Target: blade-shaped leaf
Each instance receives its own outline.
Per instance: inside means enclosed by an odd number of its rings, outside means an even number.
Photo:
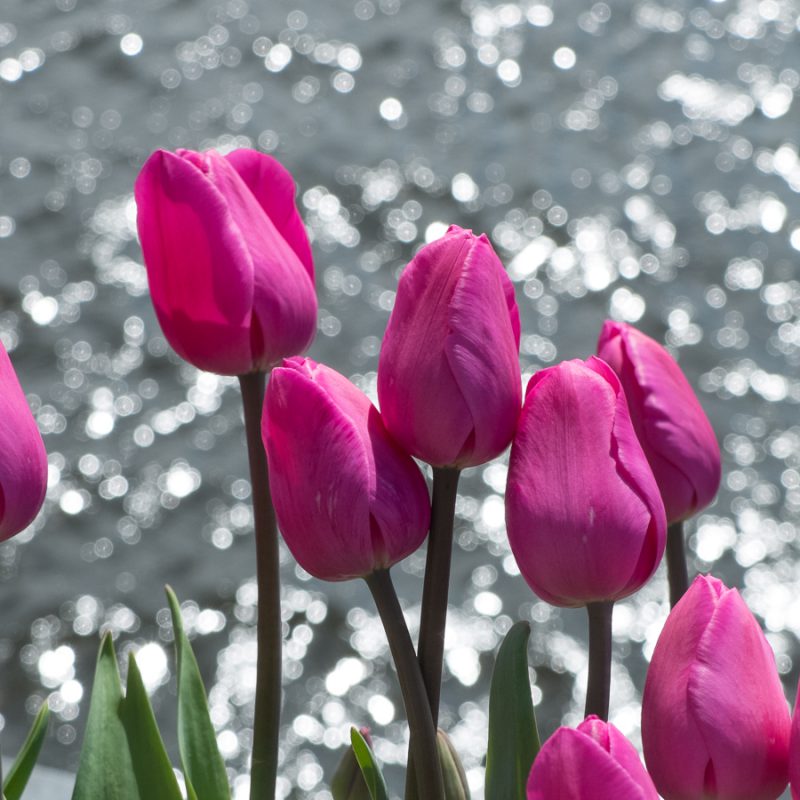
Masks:
[[[383,776],[371,750],[361,733],[354,726],[351,730],[351,743],[357,760],[370,793],[372,800],[388,800],[388,792]]]
[[[525,800],[528,775],[540,745],[533,706],[528,669],[527,646],[531,628],[527,622],[517,622],[509,631],[498,653],[491,682],[489,717],[489,736],[485,780],[485,800]]]
[[[17,757],[3,783],[3,791],[6,800],[19,800],[24,790],[35,764],[42,746],[47,729],[47,724],[49,717],[49,710],[47,703],[43,703],[34,721],[26,739]]]
[[[127,735],[127,740],[140,795],[148,800],[182,800],[181,792],[163,743],[141,675],[133,655],[130,656],[125,700],[121,704],[120,716]]]
[[[177,598],[170,587],[165,587],[172,617],[177,657],[178,701],[178,741],[186,781],[191,787],[197,800],[230,800],[230,792],[224,763],[217,746],[215,733],[209,714],[206,693],[195,657],[183,627],[181,612]]]
[[[108,632],[101,641],[79,769],[71,800],[147,800],[140,797],[129,751],[125,730],[119,716],[122,693],[119,674],[111,636]]]

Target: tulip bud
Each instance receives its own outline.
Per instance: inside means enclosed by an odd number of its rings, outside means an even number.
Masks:
[[[371,800],[371,795],[352,747],[348,746],[344,755],[331,780],[331,793],[334,800]],[[372,750],[372,744],[369,729],[363,726],[359,731]]]
[[[667,800],[773,800],[781,794],[788,781],[788,757],[791,722],[772,651],[754,617],[736,590],[727,589],[719,579],[699,575],[668,617],[654,651],[645,684],[642,708],[642,735],[645,760],[658,791]]]
[[[270,483],[278,521],[286,543],[301,566],[312,575],[327,580],[341,580],[361,576],[390,566],[416,550],[425,539],[431,513],[426,483],[416,463],[389,437],[379,413],[366,396],[341,374],[309,359],[290,358],[272,372],[266,395],[262,432],[268,457]]]
[[[506,496],[506,518],[509,541],[522,574],[533,590],[546,601],[559,606],[578,606],[623,598],[639,589],[654,572],[664,552],[666,529],[663,504],[650,468],[635,435],[620,382],[609,366],[594,356],[586,361],[568,361],[536,373],[529,383],[511,453]]]
[[[521,404],[521,384],[518,357],[521,324],[512,285],[485,234],[477,237],[470,231],[451,225],[445,236],[421,248],[400,277],[395,303],[382,344],[378,374],[378,396],[387,429],[409,453],[435,466],[467,467],[484,463],[505,450],[513,435]]]
[[[6,351],[0,342],[0,542],[18,533],[30,524],[39,511],[44,500],[47,484],[47,456],[40,433]]]
[[[312,340],[316,326],[316,302],[310,245],[294,202],[295,186],[290,174],[272,157],[249,150],[237,150],[225,157],[214,151],[199,153],[181,149],[174,153],[158,150],[148,159],[136,181],[137,224],[154,306],[163,332],[177,353],[200,369],[231,375],[267,370],[283,357],[301,352]]]
[[[469,800],[470,796],[468,783],[464,769],[459,757],[450,739],[442,729],[437,729],[437,743],[444,782],[445,792],[445,800]]]
[[[711,503],[719,487],[721,474],[720,450],[712,427],[687,379],[673,357],[659,343],[627,324],[608,321],[603,325],[598,344],[598,355],[612,367],[619,377],[627,398],[634,427],[654,474],[663,498],[668,522],[673,523],[685,519]]]
[[[533,763],[527,786],[527,800],[658,800],[657,792],[634,747],[613,724],[607,723],[592,715],[588,717],[575,729],[561,727],[546,741]]]
[[[799,683],[792,722],[790,738],[789,761],[789,778],[791,789],[792,800],[800,800],[800,685]]]

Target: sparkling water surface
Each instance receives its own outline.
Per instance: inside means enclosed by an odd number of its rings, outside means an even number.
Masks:
[[[136,237],[132,183],[153,148],[255,147],[278,156],[298,178],[300,208],[313,236],[320,302],[319,333],[309,355],[341,370],[374,397],[377,359],[399,272],[418,246],[455,223],[489,234],[515,282],[523,323],[521,362],[525,378],[543,366],[592,353],[603,318],[633,322],[671,348],[700,394],[724,449],[724,483],[717,502],[688,525],[693,569],[712,572],[739,588],[767,631],[790,701],[798,679],[800,470],[800,316],[799,1],[794,0],[598,3],[376,1],[3,0],[0,7],[0,331],[31,401],[49,453],[49,491],[44,511],[27,532],[0,545],[0,726],[5,754],[15,753],[39,704],[49,702],[54,720],[42,763],[76,770],[99,631],[113,630],[120,655],[135,651],[175,762],[175,684],[164,582],[177,589],[209,688],[212,714],[237,799],[246,797],[255,667],[255,590],[250,492],[237,381],[199,372],[173,355],[155,321]],[[488,682],[495,649],[515,619],[531,620],[534,694],[542,734],[582,716],[587,663],[585,615],[538,602],[521,578],[504,534],[503,503],[507,457],[465,472],[460,483],[442,718],[464,760],[474,798],[482,798]],[[370,726],[396,793],[405,756],[402,706],[383,633],[363,583],[325,584],[306,575],[282,550],[285,690],[280,797],[331,800],[325,787],[353,724]],[[662,571],[648,586],[616,607],[611,719],[638,744],[643,673],[668,610]],[[394,570],[410,624],[417,631],[424,551]]]

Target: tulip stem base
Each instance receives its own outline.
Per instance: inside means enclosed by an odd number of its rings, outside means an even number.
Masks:
[[[683,522],[676,522],[668,527],[666,554],[667,568],[671,608],[674,608],[677,603],[687,591],[689,584],[688,569],[686,560]]]
[[[266,378],[265,373],[253,373],[239,376],[243,403],[251,482],[255,534],[258,601],[257,640],[257,667],[250,791],[250,800],[273,800],[276,788],[281,697],[282,642],[278,532],[270,491],[266,456],[261,435],[261,421]]]
[[[455,510],[460,470],[453,468],[434,468],[431,521],[422,599],[418,651],[418,658],[426,688],[434,724],[438,724],[438,718],[445,632],[449,590]]]
[[[585,716],[596,715],[604,721],[608,721],[612,652],[612,622],[613,602],[593,602],[586,605],[589,619],[589,670],[585,712]]]
[[[444,800],[444,789],[436,737],[436,731],[431,714],[424,682],[412,641],[401,607],[388,570],[380,570],[366,576],[365,580],[372,594],[386,633],[398,676],[408,720],[418,795],[426,800]]]

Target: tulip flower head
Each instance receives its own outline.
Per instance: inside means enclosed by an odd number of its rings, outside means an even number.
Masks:
[[[47,457],[43,442],[36,423],[6,351],[0,342],[0,541],[8,539],[21,531],[31,523],[39,511],[44,500],[47,484]]]
[[[546,741],[533,764],[527,786],[527,800],[658,800],[658,794],[634,747],[616,727],[593,715],[588,717],[575,729],[561,727]]]
[[[800,800],[800,710],[800,684],[799,684],[792,721],[790,740],[789,767],[789,779],[790,783],[792,800]]]
[[[506,494],[506,520],[510,545],[526,581],[541,598],[557,606],[578,606],[623,598],[640,588],[655,571],[665,548],[666,526],[663,504],[649,465],[635,435],[620,382],[609,366],[595,356],[585,361],[568,361],[536,373],[529,383],[511,453]]]
[[[271,374],[266,396],[262,431],[268,458],[270,482],[278,521],[286,543],[301,566],[312,575],[327,580],[343,580],[368,574],[391,565],[411,554],[422,544],[428,529],[430,511],[427,487],[418,466],[389,436],[378,412],[366,396],[341,374],[309,359],[295,358],[287,360]]]
[[[484,463],[505,450],[513,435],[521,405],[521,383],[518,360],[520,324],[513,286],[486,236],[475,236],[472,232],[452,225],[443,237],[421,248],[400,277],[395,303],[382,344],[378,374],[378,393],[383,416],[388,430],[409,453],[435,466],[460,468]]]
[[[183,358],[201,369],[231,375],[267,370],[282,358],[302,351],[312,340],[316,325],[316,302],[310,245],[294,202],[295,186],[290,174],[275,159],[251,150],[237,150],[224,157],[215,151],[197,152],[181,150],[174,153],[158,150],[146,162],[135,184],[138,229],[155,310],[166,339]]]
[[[660,794],[667,800],[775,800],[787,785],[791,720],[772,651],[759,626],[738,592],[712,577],[698,576],[668,617],[654,651],[645,684],[642,708],[642,740],[647,767]]]
[[[687,379],[674,359],[662,345],[628,324],[607,321],[602,328],[598,344],[598,356],[607,362],[619,376],[627,398],[634,426],[655,476],[664,501],[668,522],[677,522],[690,516],[711,503],[719,487],[721,474],[720,450],[712,427]]]

